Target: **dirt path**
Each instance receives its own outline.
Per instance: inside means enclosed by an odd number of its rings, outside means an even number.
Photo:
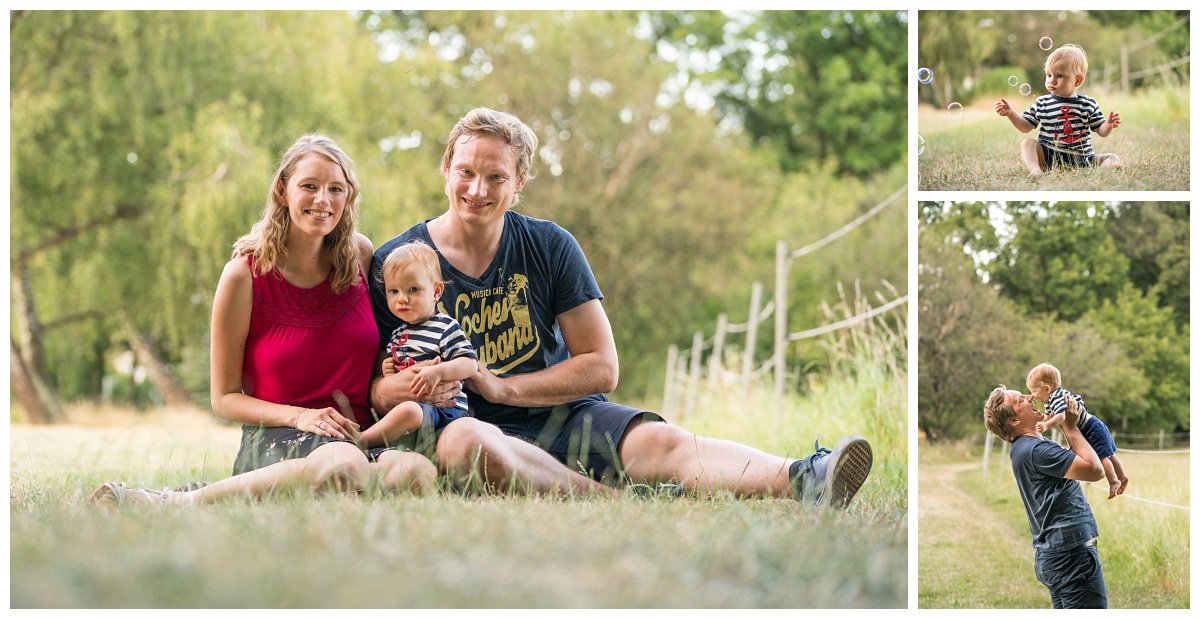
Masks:
[[[956,463],[941,465],[922,465],[920,469],[918,505],[918,571],[920,608],[984,608],[1005,606],[1004,600],[1013,592],[1011,578],[997,578],[998,574],[1019,576],[1021,580],[1032,579],[1032,550],[1029,538],[1016,535],[1011,525],[1013,514],[997,514],[974,498],[959,485],[959,474],[981,467],[979,463]]]

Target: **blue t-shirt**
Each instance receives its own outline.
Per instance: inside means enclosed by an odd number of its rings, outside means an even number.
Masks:
[[[1049,440],[1022,435],[1012,443],[1010,455],[1014,476],[1025,507],[1035,550],[1050,552],[1072,549],[1098,536],[1098,528],[1089,505],[1078,482],[1064,477],[1076,457],[1074,453]]]
[[[510,211],[505,214],[504,228],[496,256],[480,278],[469,277],[456,269],[438,253],[445,287],[436,310],[457,320],[482,362],[495,374],[502,377],[539,371],[567,360],[569,356],[556,317],[589,301],[603,297],[580,246],[571,234],[553,222],[533,218]],[[428,220],[418,224],[384,244],[375,252],[371,268],[371,300],[380,336],[380,350],[384,349],[390,335],[401,322],[388,310],[379,272],[384,258],[399,244],[418,239],[437,249],[427,230]],[[530,409],[494,404],[467,390],[472,416],[495,423],[527,416]]]

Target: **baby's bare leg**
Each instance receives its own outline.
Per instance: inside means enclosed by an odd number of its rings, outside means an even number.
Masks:
[[[1026,166],[1031,176],[1037,176],[1041,174],[1045,166],[1045,160],[1040,146],[1037,141],[1031,138],[1026,138],[1021,141],[1020,152],[1022,161]]]
[[[361,433],[360,438],[361,443],[371,447],[383,446],[389,444],[405,434],[415,431],[420,428],[423,418],[421,406],[414,402],[404,402],[396,406],[377,422]]]
[[[1116,169],[1122,169],[1123,165],[1117,155],[1112,153],[1103,153],[1095,155],[1094,166],[1099,167],[1108,167]]]
[[[1117,495],[1121,485],[1119,480],[1117,479],[1111,457],[1100,460],[1104,470],[1105,476],[1109,484],[1109,499],[1113,498]]]
[[[1112,467],[1113,467],[1116,478],[1120,481],[1120,485],[1117,491],[1118,495],[1123,494],[1127,488],[1129,480],[1124,471],[1121,463],[1118,457],[1115,454],[1110,457]]]

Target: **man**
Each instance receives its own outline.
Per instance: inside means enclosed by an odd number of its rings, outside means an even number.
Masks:
[[[990,431],[1011,444],[1010,456],[1015,479],[1026,510],[1035,549],[1035,574],[1050,591],[1053,608],[1107,608],[1107,591],[1096,546],[1099,530],[1078,481],[1094,482],[1105,478],[1103,468],[1094,450],[1078,430],[1079,406],[1070,398],[1062,427],[1071,451],[1043,438],[1036,430],[1036,424],[1044,418],[1033,406],[1033,395],[1023,395],[1000,384],[991,394],[984,406],[985,424]]]
[[[529,127],[511,115],[479,107],[460,120],[450,134],[441,166],[450,206],[443,215],[420,223],[377,249],[372,268],[372,298],[382,343],[399,324],[384,304],[384,292],[376,276],[381,261],[397,244],[418,238],[438,250],[446,285],[438,310],[458,319],[481,359],[477,373],[465,381],[472,416],[447,425],[436,438],[435,453],[438,466],[455,486],[480,481],[492,490],[555,494],[615,494],[612,486],[626,482],[657,488],[675,483],[686,492],[707,493],[725,489],[741,496],[792,496],[813,505],[846,506],[869,474],[873,454],[867,441],[858,435],[843,438],[832,451],[822,448],[803,460],[791,461],[731,442],[698,437],[665,423],[659,415],[609,402],[603,394],[617,387],[618,359],[611,328],[601,303],[602,295],[579,245],[569,233],[552,222],[532,218],[511,211],[530,175],[538,140]],[[372,403],[376,410],[388,410],[400,401],[413,399],[409,386],[419,367],[372,380]],[[424,403],[433,404],[455,392],[449,389]]]

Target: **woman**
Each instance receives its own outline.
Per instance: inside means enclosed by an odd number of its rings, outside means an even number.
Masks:
[[[436,469],[424,455],[392,449],[360,450],[355,443],[360,425],[371,422],[366,396],[379,342],[364,274],[369,271],[373,248],[368,238],[356,232],[359,186],[351,159],[328,137],[313,134],[301,137],[285,153],[271,183],[261,220],[234,244],[233,256],[224,269],[215,294],[212,316],[211,401],[218,417],[243,423],[243,434],[232,477],[211,484],[195,483],[169,491],[133,489],[118,481],[105,484],[91,496],[92,503],[206,503],[230,496],[261,496],[281,488],[307,486],[316,491],[357,491],[377,474],[384,488],[425,493],[435,489]]]

